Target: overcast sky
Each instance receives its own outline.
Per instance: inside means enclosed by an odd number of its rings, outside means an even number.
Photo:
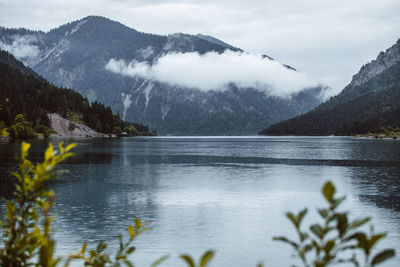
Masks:
[[[23,27],[31,29],[49,30],[67,22],[83,18],[88,15],[101,15],[120,22],[132,28],[145,32],[164,34],[179,32],[194,34],[201,33],[211,35],[249,52],[266,54],[281,62],[292,66],[339,91],[347,84],[362,65],[375,58],[381,50],[385,50],[396,42],[400,35],[400,0],[394,0],[258,0],[85,0],[0,0],[0,26],[11,27]]]

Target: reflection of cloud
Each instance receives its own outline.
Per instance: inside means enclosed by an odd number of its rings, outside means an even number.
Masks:
[[[193,88],[198,88],[205,91],[212,90],[220,90],[225,88],[230,83],[234,83],[240,87],[251,87],[266,91],[272,95],[281,96],[285,96],[299,91],[305,88],[316,86],[317,83],[304,74],[286,68],[277,62],[263,58],[262,56],[247,53],[228,51],[228,50],[221,54],[215,52],[211,52],[201,55],[196,52],[186,53],[173,53],[162,56],[152,65],[145,61],[143,62],[134,61],[127,63],[123,60],[111,59],[106,66],[106,69],[112,72],[133,77],[138,76],[148,79],[156,80],[174,85]]]
[[[0,42],[0,48],[7,51],[12,54],[17,58],[19,59],[28,58],[33,58],[37,56],[40,52],[39,48],[35,45],[31,44],[37,41],[36,37],[31,35],[19,36],[21,35],[15,35],[13,36],[12,37],[12,43],[5,43],[1,41]]]

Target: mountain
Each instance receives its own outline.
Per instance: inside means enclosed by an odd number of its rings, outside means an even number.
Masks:
[[[242,50],[224,42],[223,41],[209,35],[204,35],[199,33],[195,36],[201,39],[205,40],[209,42],[223,47],[234,51],[242,51]]]
[[[13,69],[14,69],[27,76],[31,76],[37,79],[43,79],[37,73],[28,67],[26,67],[23,63],[19,61],[11,54],[6,51],[4,51],[0,49],[0,63],[2,63],[8,66]]]
[[[68,117],[74,116],[76,121],[80,121],[95,130],[102,133],[111,134],[115,127],[128,127],[132,124],[122,121],[117,115],[113,115],[111,109],[98,102],[89,103],[88,99],[83,97],[78,93],[70,89],[59,88],[53,85],[40,76],[31,69],[27,67],[8,52],[0,50],[0,93],[1,97],[0,120],[7,127],[12,125],[15,117],[19,114],[24,114],[25,118],[36,129],[40,131],[43,126],[50,127],[50,122],[48,116],[49,113],[58,113]],[[141,134],[148,134],[149,130],[147,127],[139,124],[133,124]]]
[[[51,82],[58,86],[72,88],[88,98],[91,102],[98,101],[110,106],[114,112],[120,113],[123,119],[139,122],[150,126],[162,134],[187,135],[237,135],[254,134],[267,125],[307,112],[322,102],[321,94],[324,88],[320,86],[307,88],[300,92],[284,96],[273,95],[253,87],[241,87],[232,83],[226,90],[203,90],[160,82],[156,79],[117,74],[105,69],[111,59],[127,62],[137,62],[151,65],[164,56],[170,54],[195,52],[202,55],[208,52],[222,53],[226,50],[239,52],[243,51],[213,37],[199,34],[193,35],[178,33],[165,36],[143,33],[125,26],[118,22],[96,16],[91,16],[67,24],[47,32],[0,28],[0,46],[14,54],[27,65]],[[295,68],[285,65],[286,69],[296,72]],[[268,61],[274,60],[265,54],[264,59]]]
[[[332,98],[311,111],[305,114],[289,120],[272,125],[260,132],[260,134],[269,135],[347,135],[364,134],[370,131],[374,132],[378,131],[382,127],[400,127],[400,38],[395,44],[384,52],[381,52],[376,59],[363,66],[357,74],[353,76],[352,81],[343,90],[340,94]]]

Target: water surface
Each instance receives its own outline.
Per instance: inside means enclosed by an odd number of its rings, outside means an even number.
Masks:
[[[160,256],[169,254],[170,258],[163,266],[185,266],[178,258],[179,253],[189,253],[197,257],[211,247],[217,252],[210,266],[254,266],[262,260],[266,266],[289,266],[297,261],[290,258],[291,249],[283,244],[272,241],[272,237],[278,235],[295,236],[292,227],[283,214],[286,210],[297,211],[306,206],[310,207],[307,223],[317,218],[315,208],[323,205],[320,189],[326,180],[333,180],[340,193],[348,196],[344,208],[351,209],[351,216],[372,216],[376,231],[388,230],[390,237],[380,247],[395,247],[400,254],[400,142],[395,140],[374,140],[345,137],[145,137],[141,138],[103,139],[63,139],[67,142],[77,142],[76,156],[62,166],[71,172],[51,184],[57,195],[57,219],[55,223],[58,253],[64,255],[79,248],[84,240],[92,246],[100,240],[105,240],[113,248],[117,248],[116,236],[137,216],[150,223],[151,230],[138,238],[133,260],[136,266],[149,266],[151,262]],[[1,144],[0,149],[0,173],[3,178],[1,191],[3,196],[9,196],[12,185],[4,181],[8,172],[16,166],[14,159],[19,150],[19,144]],[[35,161],[40,160],[47,143],[46,141],[33,141],[30,158]],[[383,266],[399,266],[400,258],[398,257]]]

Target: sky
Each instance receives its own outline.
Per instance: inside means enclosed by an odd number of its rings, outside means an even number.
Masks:
[[[379,52],[385,50],[394,44],[400,36],[400,0],[394,0],[263,0],[103,0],[0,0],[0,26],[12,28],[25,28],[46,31],[71,21],[77,20],[89,15],[100,15],[120,22],[139,31],[161,34],[168,34],[178,32],[193,34],[201,33],[213,36],[251,53],[268,55],[280,62],[292,66],[316,80],[333,88],[334,92],[339,92],[359,70],[362,65],[376,58]]]

